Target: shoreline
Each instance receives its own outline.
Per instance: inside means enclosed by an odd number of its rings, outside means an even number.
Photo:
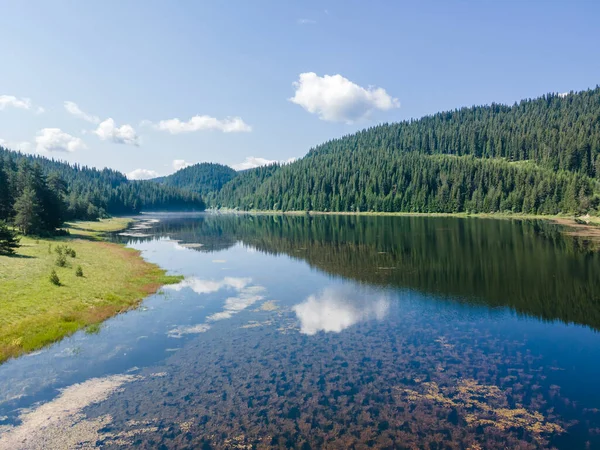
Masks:
[[[366,216],[397,217],[451,217],[467,219],[469,218],[482,219],[511,220],[545,220],[561,226],[565,228],[564,233],[571,236],[585,237],[593,239],[600,239],[600,217],[590,216],[586,216],[582,219],[573,215],[548,215],[497,213],[429,213],[405,212],[355,212],[341,211],[337,212],[329,211],[281,211],[257,210],[207,209],[206,212],[221,214],[254,215],[322,216],[327,215],[332,216],[336,215],[343,216]]]
[[[591,216],[584,216],[584,220],[573,215],[545,215],[523,214],[491,213],[427,213],[405,212],[360,212],[288,211],[247,210],[247,211],[226,209],[216,210],[208,209],[205,211],[220,214],[257,215],[318,216],[328,215],[355,216],[408,217],[451,217],[467,219],[471,218],[478,219],[513,220],[545,220],[561,226],[565,235],[600,240],[600,217]]]
[[[47,238],[23,237],[16,256],[0,256],[0,298],[9,300],[0,304],[0,365],[8,360],[50,345],[83,329],[91,333],[97,332],[104,321],[121,313],[138,307],[146,297],[159,291],[162,286],[179,282],[183,277],[166,274],[166,270],[143,259],[138,251],[117,243],[108,242],[105,238],[107,233],[122,231],[130,227],[136,220],[128,218],[114,218],[95,222],[74,222],[65,224],[71,235]],[[67,265],[61,268],[56,265],[56,246],[67,245],[75,251],[76,257],[67,257]],[[49,274],[53,269],[57,272],[61,285],[55,286],[49,280]],[[82,267],[83,276],[76,276],[76,267]]]

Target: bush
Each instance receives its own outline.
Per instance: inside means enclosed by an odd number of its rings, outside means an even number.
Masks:
[[[62,255],[69,256],[75,259],[76,255],[76,254],[75,250],[66,245],[57,245],[55,249],[55,250],[58,255]]]
[[[67,262],[66,260],[66,256],[61,252],[57,257],[56,262],[56,266],[61,267],[65,267]]]
[[[83,277],[83,271],[81,266],[77,266],[76,271],[75,273],[77,277]]]
[[[59,278],[55,270],[52,270],[52,271],[49,277],[49,281],[54,285],[59,286],[61,285]]]

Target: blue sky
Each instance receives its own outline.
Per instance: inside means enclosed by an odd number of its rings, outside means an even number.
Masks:
[[[167,174],[187,163],[213,161],[241,168],[266,161],[283,161],[304,155],[314,145],[378,123],[397,121],[463,106],[496,102],[508,103],[548,93],[587,89],[600,83],[600,2],[504,1],[419,2],[381,1],[111,1],[62,1],[0,2],[2,21],[0,88],[0,143],[8,147],[98,167],[110,166],[136,177]]]

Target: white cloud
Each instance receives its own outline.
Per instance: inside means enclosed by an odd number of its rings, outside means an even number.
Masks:
[[[44,128],[38,132],[36,139],[35,137],[36,145],[36,152],[72,152],[87,148],[82,139],[73,136],[65,132],[58,128]]]
[[[101,140],[109,140],[115,143],[122,144],[139,146],[139,137],[132,126],[128,124],[122,125],[121,127],[117,127],[114,120],[112,118],[108,118],[99,124],[97,128],[94,132]]]
[[[172,166],[175,171],[178,171],[182,169],[193,165],[193,163],[186,162],[185,160],[177,159],[172,161]]]
[[[274,163],[287,164],[295,161],[297,158],[293,157],[286,160],[276,161],[278,160],[271,160],[263,158],[251,156],[250,157],[246,157],[244,161],[240,163],[232,165],[233,169],[238,171],[245,170],[262,166],[269,165]]]
[[[95,124],[99,124],[101,119],[97,116],[88,114],[81,110],[77,104],[71,101],[64,101],[64,107],[68,112],[74,116],[82,119],[88,122]]]
[[[29,153],[32,149],[32,143],[28,141],[8,141],[4,139],[0,138],[0,146],[9,149]]]
[[[30,110],[34,107],[30,98],[18,98],[14,96],[6,95],[0,95],[0,110],[3,110],[8,107],[12,107],[20,109]],[[44,112],[44,108],[36,105],[35,110],[36,114],[40,114]]]
[[[308,19],[301,19],[303,18],[299,19],[298,18],[297,23],[300,25],[313,25],[317,23],[316,20]]]
[[[557,95],[562,98],[567,97],[565,96],[569,95],[569,92],[566,92],[562,93],[558,93]]]
[[[214,130],[221,131],[225,133],[242,132],[249,132],[253,129],[239,117],[228,117],[221,120],[205,115],[196,115],[186,122],[182,121],[177,118],[161,121],[155,125],[156,129],[174,134],[204,130]]]
[[[18,98],[14,96],[4,95],[0,95],[0,110],[2,110],[9,106],[21,109],[25,109],[27,110],[31,108],[32,104],[30,98]]]
[[[365,89],[338,74],[333,76],[327,75],[320,77],[312,72],[300,74],[299,81],[293,83],[295,94],[290,101],[301,106],[310,113],[318,115],[320,119],[327,121],[351,123],[359,120],[368,118],[374,110],[386,111],[400,106],[399,100],[390,96],[384,89],[371,86]]]
[[[130,180],[144,180],[158,177],[159,176],[158,172],[157,172],[153,170],[143,169],[139,168],[141,169],[136,169],[126,174],[127,178]]]
[[[329,332],[339,332],[359,322],[371,319],[381,320],[387,315],[389,308],[389,300],[379,292],[376,296],[372,291],[367,291],[361,288],[354,288],[348,286],[339,288],[327,288],[318,295],[311,295],[301,304],[296,305],[292,308],[301,322],[301,334],[313,335],[320,331]]]
[[[124,144],[138,146],[139,144],[139,137],[134,129],[131,125],[127,124],[118,127],[113,119],[109,118],[103,121],[98,116],[89,114],[81,110],[75,102],[69,101],[64,101],[64,107],[70,114],[93,124],[97,124],[98,126],[92,133],[97,135],[102,140],[108,140],[118,144]],[[87,134],[87,131],[82,131],[83,134]]]

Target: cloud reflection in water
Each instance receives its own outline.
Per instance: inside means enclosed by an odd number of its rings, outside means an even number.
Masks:
[[[294,306],[293,309],[301,323],[300,333],[313,335],[320,331],[338,333],[351,326],[363,321],[373,319],[382,320],[388,313],[390,304],[386,295],[379,291],[368,290],[361,287],[330,287],[325,289],[319,294],[310,296],[303,302]]]
[[[205,280],[194,277],[190,277],[175,285],[167,286],[165,288],[177,291],[187,288],[191,289],[198,294],[206,294],[218,292],[223,289],[236,290],[238,295],[226,298],[223,306],[223,310],[212,314],[206,317],[207,323],[197,324],[189,326],[180,326],[173,329],[168,332],[168,337],[179,338],[186,334],[197,334],[207,332],[211,327],[208,323],[231,318],[234,315],[244,310],[255,303],[264,299],[265,287],[257,285],[252,285],[252,278],[244,278],[226,277],[220,281],[212,280]]]
[[[253,280],[250,278],[246,278],[226,277],[222,280],[218,281],[212,280],[205,280],[193,277],[184,280],[174,285],[168,285],[164,288],[179,291],[185,288],[190,288],[198,294],[206,294],[216,292],[224,288],[229,288],[237,290],[242,290]]]

